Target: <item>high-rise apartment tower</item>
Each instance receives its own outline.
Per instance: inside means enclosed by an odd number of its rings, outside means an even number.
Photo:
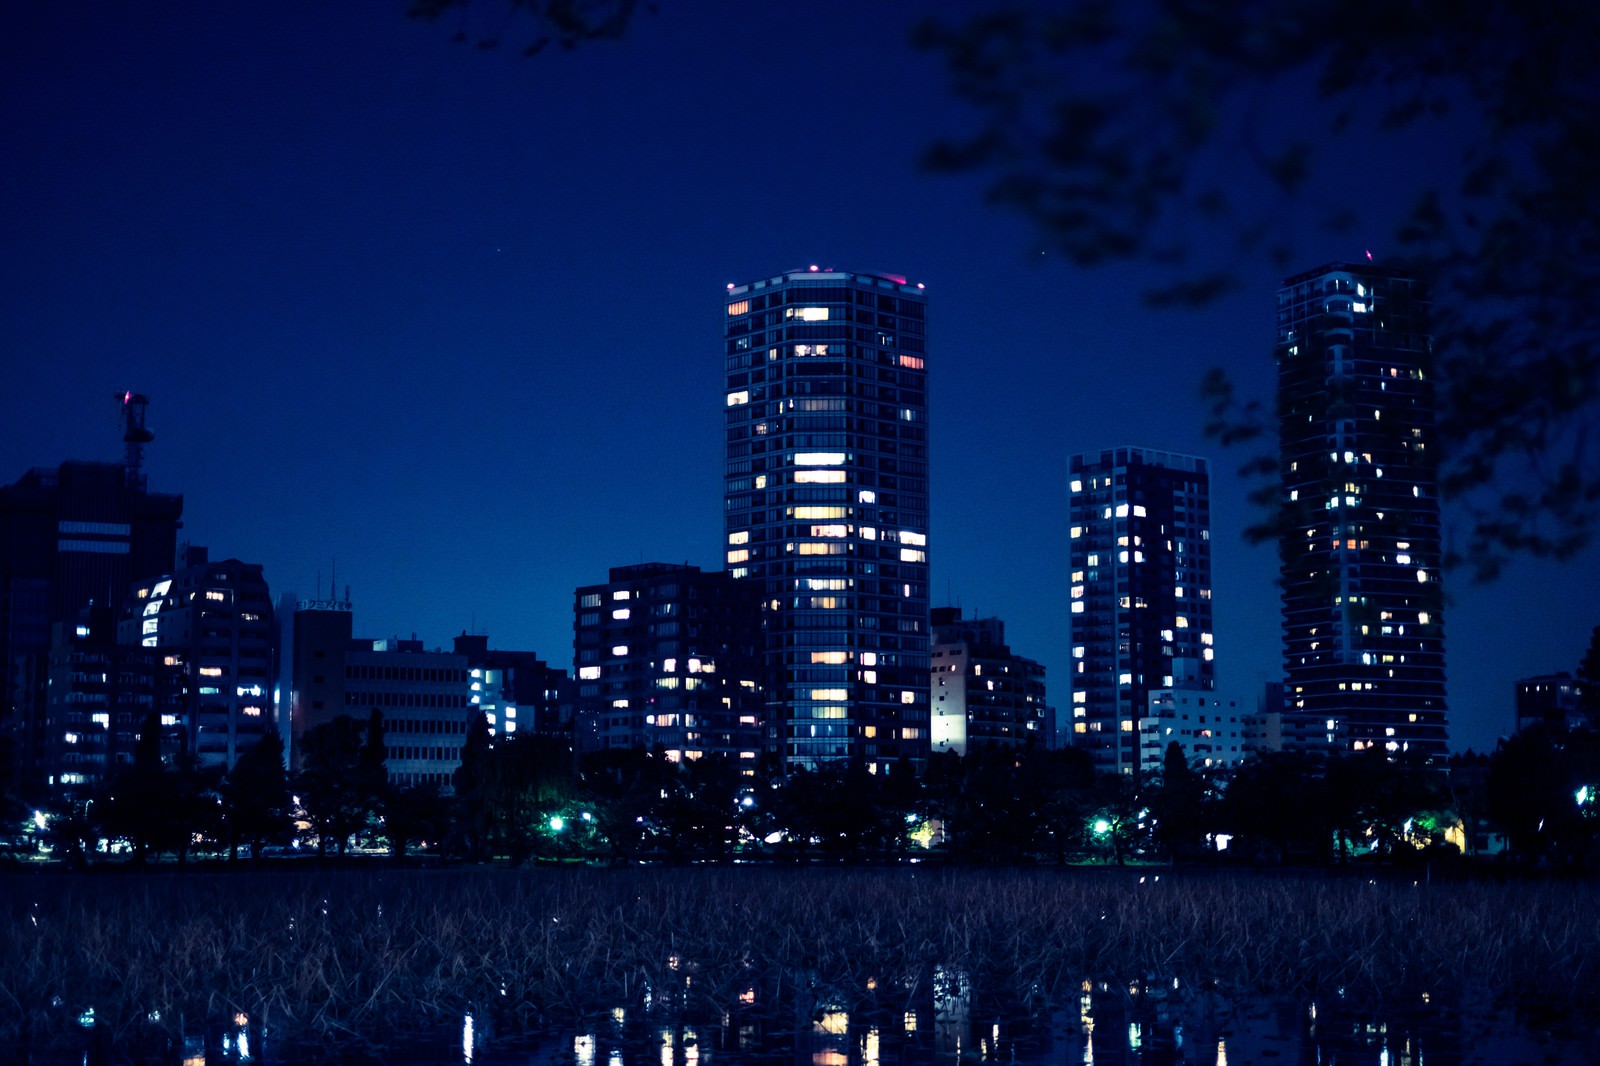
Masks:
[[[1395,756],[1443,756],[1447,747],[1440,532],[1427,293],[1409,274],[1372,264],[1335,263],[1287,278],[1278,295],[1277,368],[1283,531],[1280,538],[1286,713],[1343,728],[1351,749],[1378,747]]]
[[[1208,464],[1205,459],[1136,447],[1116,447],[1069,458],[1070,608],[1072,631],[1072,744],[1090,751],[1097,771],[1139,776],[1141,719],[1147,717],[1151,693],[1175,688],[1208,691],[1214,688],[1209,492]]]
[[[808,767],[858,757],[874,772],[891,772],[901,761],[920,769],[929,751],[929,643],[926,304],[923,288],[898,277],[810,268],[728,287],[725,302],[726,436],[725,545],[727,569],[737,579],[759,582],[763,591],[764,669],[768,746],[789,767]]]

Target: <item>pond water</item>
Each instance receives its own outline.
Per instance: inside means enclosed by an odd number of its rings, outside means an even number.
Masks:
[[[851,1012],[805,993],[783,1013],[762,1008],[751,999],[718,1017],[692,1019],[650,1000],[536,1036],[496,1040],[496,1023],[487,1014],[466,1013],[425,1040],[383,1049],[356,1037],[338,1044],[277,1041],[261,1023],[240,1012],[184,1037],[182,1044],[113,1046],[88,1010],[78,1017],[79,1047],[22,1059],[31,1063],[93,1066],[156,1062],[177,1066],[273,1066],[320,1062],[372,1066],[711,1066],[777,1062],[818,1066],[948,1066],[970,1063],[1072,1064],[1086,1066],[1241,1066],[1254,1063],[1370,1066],[1590,1066],[1600,1062],[1600,1036],[1579,1022],[1541,1025],[1489,1004],[1445,1003],[1422,993],[1376,1007],[1349,1002],[1337,989],[1320,998],[1245,1000],[1174,981],[1115,984],[1085,980],[1074,1002],[1022,1014],[984,1005],[964,973],[939,968],[929,988],[881,997],[873,1008]]]

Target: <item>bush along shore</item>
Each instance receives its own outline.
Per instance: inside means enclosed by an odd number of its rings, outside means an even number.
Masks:
[[[758,1009],[775,1018],[802,1018],[821,1007],[851,1011],[901,1009],[942,970],[963,972],[985,999],[1023,1015],[1053,1008],[1078,995],[1086,980],[1171,983],[1226,996],[1334,994],[1378,1004],[1418,992],[1446,1003],[1466,992],[1555,1017],[1600,1018],[1600,988],[1587,978],[1600,962],[1592,885],[1558,880],[1495,883],[1126,869],[570,868],[522,870],[323,870],[250,874],[5,875],[0,955],[0,1042],[44,1051],[82,1037],[84,1018],[118,1048],[174,1048],[181,1028],[243,1015],[271,1030],[275,1044],[378,1049],[430,1034],[470,1010],[499,1038],[538,1033],[617,1006],[642,1004],[710,1017]]]

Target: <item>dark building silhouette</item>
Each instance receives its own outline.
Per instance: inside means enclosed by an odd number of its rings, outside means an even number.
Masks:
[[[134,456],[124,463],[67,461],[54,468],[37,468],[0,490],[0,690],[0,742],[10,750],[0,756],[25,789],[44,785],[44,683],[53,625],[76,621],[81,610],[91,604],[117,610],[133,581],[172,569],[183,503],[181,495],[150,493]]]
[[[185,723],[187,677],[184,669],[161,650],[118,642],[116,614],[110,607],[94,606],[81,609],[75,621],[55,623],[48,658],[46,695],[41,727],[43,758],[39,766],[45,788],[65,796],[86,796],[113,778],[118,770],[132,763],[138,738],[150,715],[155,713],[163,736],[163,755],[175,756],[188,750]]]
[[[577,588],[574,606],[574,653],[576,678],[575,745],[579,751],[640,748],[662,752],[672,762],[711,756],[734,760],[745,773],[753,772],[764,748],[759,589],[753,584],[685,564],[649,563],[610,569],[608,583]]]
[[[760,588],[765,608],[765,672],[769,745],[788,767],[807,767],[857,757],[873,772],[887,772],[902,760],[920,768],[929,753],[928,656],[929,645],[926,300],[922,288],[898,277],[811,268],[729,286],[725,295],[725,546],[727,572]]]
[[[346,711],[344,654],[353,641],[353,608],[347,593],[343,599],[335,598],[331,592],[327,599],[298,599],[291,594],[281,597],[278,609],[278,673],[274,694],[275,714],[290,767],[300,766],[299,740],[308,730],[328,723]]]
[[[1446,752],[1446,707],[1440,525],[1428,295],[1420,282],[1403,272],[1371,264],[1335,263],[1287,278],[1279,292],[1277,337],[1279,458],[1284,528],[1279,540],[1287,714],[1309,722],[1305,735],[1341,734],[1353,750],[1377,747],[1393,756],[1442,757]]]
[[[1519,679],[1515,686],[1516,727],[1518,731],[1536,724],[1552,725],[1564,729],[1584,728],[1591,725],[1584,706],[1584,682],[1563,671],[1562,673]]]
[[[1137,776],[1141,770],[1141,723],[1150,713],[1151,694],[1177,688],[1203,693],[1214,689],[1214,660],[1208,463],[1201,458],[1136,447],[1119,447],[1076,455],[1069,458],[1069,614],[1072,634],[1071,743],[1091,753],[1097,771]]]
[[[189,747],[201,767],[232,768],[241,754],[277,728],[272,706],[273,606],[261,566],[234,559],[211,561],[205,547],[185,546],[180,566],[171,572],[137,582],[123,607],[118,639],[123,643],[161,650],[167,663],[185,672],[187,697],[182,717]]]
[[[932,635],[930,689],[932,753],[951,752],[961,755],[985,746],[1011,748],[1046,748],[1054,745],[1053,714],[1046,702],[1044,665],[1013,653],[1006,643],[1004,624],[999,618],[963,619],[960,607],[940,607],[931,611]]]

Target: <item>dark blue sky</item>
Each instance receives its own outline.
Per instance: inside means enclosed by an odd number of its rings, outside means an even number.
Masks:
[[[1035,251],[1025,224],[984,204],[979,182],[924,174],[916,159],[934,137],[966,127],[935,58],[911,52],[900,6],[664,4],[625,40],[525,60],[450,43],[454,22],[414,23],[394,4],[35,4],[11,12],[0,47],[0,249],[0,348],[5,364],[0,480],[67,458],[115,458],[121,453],[113,394],[128,387],[151,395],[151,487],[186,495],[186,538],[264,566],[274,591],[310,595],[333,567],[352,591],[360,633],[419,636],[433,646],[470,627],[570,667],[572,589],[642,559],[721,565],[722,288],[806,263],[902,273],[929,286],[934,600],[1005,618],[1012,647],[1048,665],[1053,703],[1065,701],[1067,661],[1065,456],[1125,442],[1213,457],[1218,676],[1251,691],[1278,670],[1276,554],[1240,541],[1249,516],[1231,456],[1204,439],[1197,383],[1208,366],[1227,365],[1245,389],[1270,397],[1276,268],[1241,261],[1239,294],[1200,312],[1146,310],[1136,267],[1083,270]],[[1452,746],[1484,748],[1509,727],[1515,677],[1575,667],[1597,618],[1586,589],[1600,588],[1600,550],[1562,568],[1523,561],[1492,587],[1453,581],[1449,628]],[[1321,240],[1306,222],[1350,199],[1386,222],[1393,191],[1415,178],[1385,144],[1357,144],[1278,219],[1298,240],[1297,268],[1362,254],[1351,238]]]

